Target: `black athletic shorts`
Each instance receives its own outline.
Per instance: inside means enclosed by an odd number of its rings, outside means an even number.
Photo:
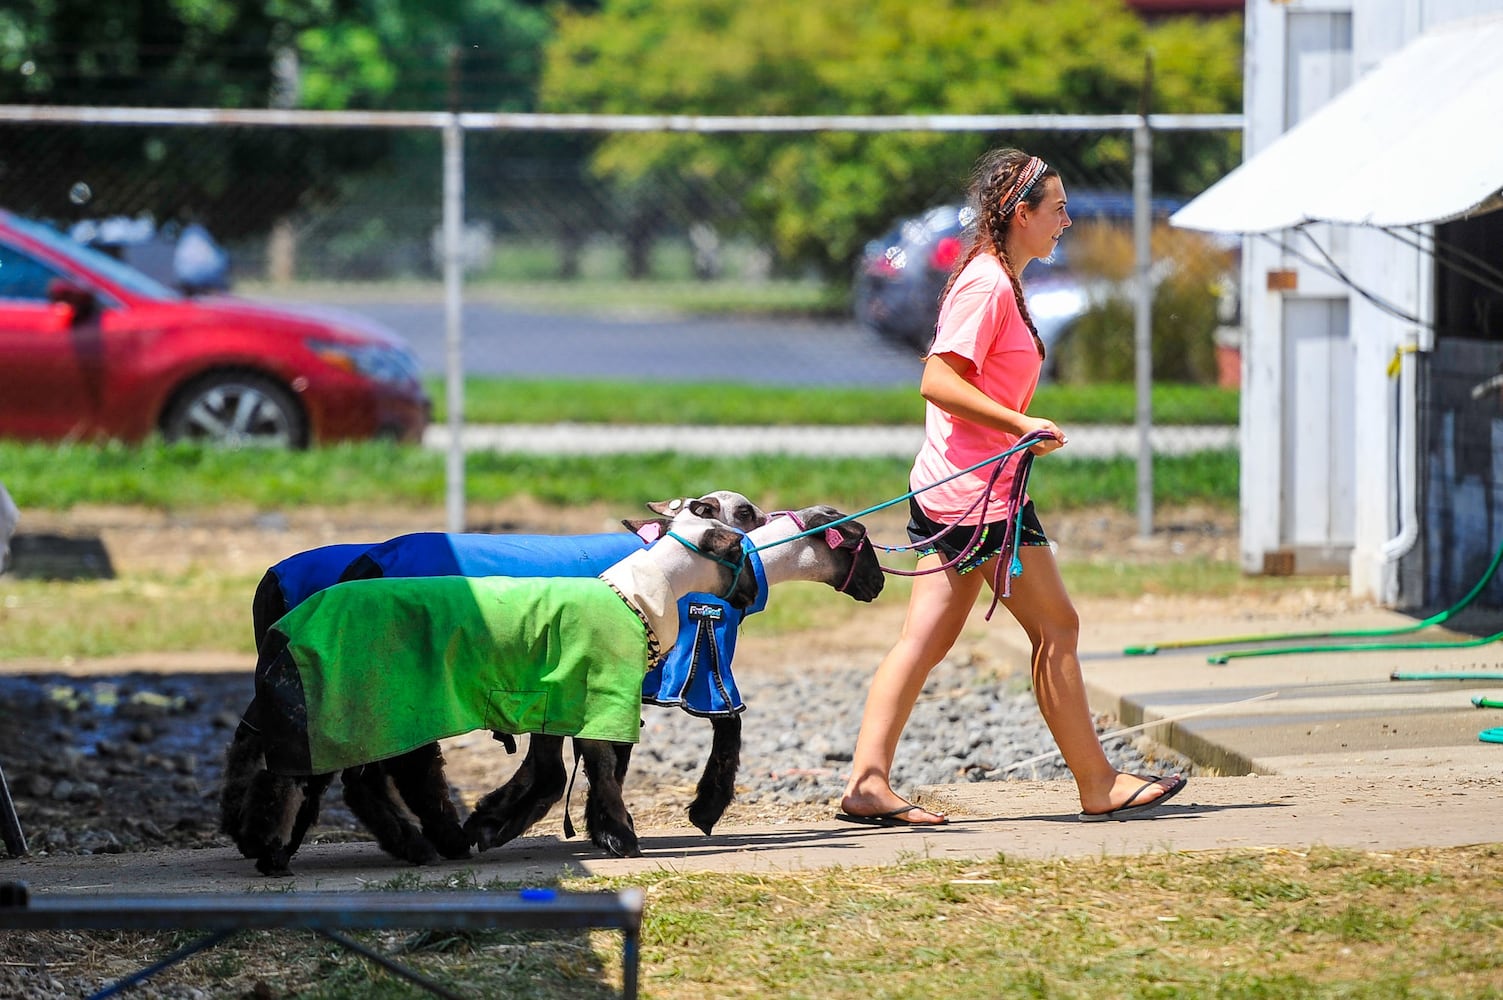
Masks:
[[[1000,549],[1003,542],[1006,524],[1004,518],[978,526],[964,525],[954,528],[936,540],[914,550],[918,556],[941,553],[946,561],[955,558],[975,545],[977,529],[981,532],[980,547],[955,568],[963,574],[983,564]],[[1049,541],[1038,519],[1033,502],[1029,500],[1021,510],[1019,527],[1019,545],[1048,545]],[[925,514],[914,498],[910,498],[910,521],[908,527],[909,539],[915,543],[931,538],[945,527]]]

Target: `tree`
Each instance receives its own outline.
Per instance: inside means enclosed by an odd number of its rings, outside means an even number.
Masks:
[[[541,91],[543,107],[550,111],[721,115],[1119,113],[1137,110],[1147,52],[1155,52],[1155,111],[1228,112],[1241,104],[1240,23],[1235,19],[1148,27],[1119,4],[1097,0],[1016,0],[1003,4],[934,0],[919,5],[905,0],[763,0],[606,0],[598,13],[565,13],[547,50]],[[670,178],[696,183],[723,202],[736,202],[742,222],[789,264],[812,263],[828,274],[847,273],[864,240],[893,217],[955,197],[975,156],[1003,137],[952,133],[831,133],[809,136],[622,133],[603,141],[592,163],[597,173],[635,192]],[[1177,161],[1162,163],[1165,188],[1192,185],[1209,169],[1228,170],[1236,147],[1223,137],[1202,138],[1192,171],[1181,171]],[[1131,145],[1120,135],[1093,139],[1078,156],[1101,167],[1130,165]]]
[[[51,0],[0,8],[0,103],[161,107],[371,109],[532,109],[551,17],[541,4],[522,0],[144,0],[131,4],[93,0]],[[160,220],[189,215],[205,219],[216,233],[232,237],[261,230],[309,200],[334,197],[362,172],[424,170],[431,178],[437,169],[430,151],[414,153],[412,140],[374,131],[340,133],[145,127],[80,129],[54,126],[0,126],[0,170],[9,207],[62,221],[84,215],[151,213]]]

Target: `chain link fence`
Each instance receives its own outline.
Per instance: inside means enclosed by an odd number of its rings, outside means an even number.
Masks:
[[[925,148],[926,176],[948,176],[952,184],[917,186],[889,164],[897,210],[881,216],[848,211],[791,236],[764,178],[733,178],[705,172],[656,170],[638,179],[604,174],[600,159],[611,133],[470,129],[464,136],[462,259],[467,294],[488,300],[620,320],[643,315],[741,314],[809,317],[835,325],[859,322],[852,309],[858,275],[905,238],[901,221],[961,200],[976,150],[1000,141],[1039,151],[1060,170],[1071,196],[1075,225],[1061,245],[1061,262],[1033,264],[1025,279],[1053,290],[1067,280],[1084,294],[1069,303],[1086,322],[1075,345],[1061,341],[1061,379],[1131,381],[1132,175],[1130,130],[1026,128],[989,136],[941,134]],[[0,124],[0,179],[7,209],[54,224],[173,281],[168,252],[185,225],[199,222],[228,250],[233,285],[250,295],[358,300],[373,293],[387,300],[430,300],[443,272],[443,148],[436,128],[118,125],[102,112],[94,122],[13,122]],[[1187,142],[1206,166],[1199,171],[1169,170],[1177,189],[1154,192],[1156,280],[1187,275],[1186,302],[1172,301],[1156,331],[1156,377],[1175,381],[1216,382],[1213,355],[1218,283],[1236,262],[1229,248],[1162,225],[1166,213],[1212,181],[1237,151],[1235,137],[1203,130],[1159,133],[1157,160],[1178,163]],[[829,134],[643,134],[639,141],[691,141],[694,162],[725,162],[754,140],[762,163],[829,157],[800,148],[827,141]],[[889,330],[880,330],[906,348],[923,344]],[[850,377],[862,378],[860,357],[851,359]],[[934,261],[907,261],[915,273]]]
[[[976,154],[992,145],[1013,144],[1045,156],[1065,180],[1074,222],[1054,263],[1034,263],[1024,276],[1033,312],[1051,325],[1049,377],[1062,382],[1133,382],[1135,369],[1134,129],[1146,123],[1136,116],[950,120],[560,119],[543,116],[213,112],[0,107],[0,184],[6,209],[48,221],[173,283],[172,249],[188,225],[202,225],[228,254],[227,284],[243,296],[351,307],[407,336],[429,376],[456,375],[451,315],[462,316],[464,377],[689,379],[794,384],[831,381],[888,387],[914,384],[955,240],[928,210],[960,204]],[[1236,385],[1236,248],[1167,227],[1165,216],[1240,161],[1240,121],[1224,116],[1153,116],[1152,337],[1155,380]],[[446,243],[446,196],[462,205],[462,229]],[[907,298],[903,323],[873,306],[882,295]],[[458,305],[443,279],[451,251],[458,271]],[[1174,428],[1161,428],[1155,446],[1175,448]],[[460,133],[446,160],[445,128]],[[1185,448],[1205,447],[1205,437],[1186,434]],[[877,177],[882,197],[861,193]],[[1214,442],[1231,447],[1235,428]]]

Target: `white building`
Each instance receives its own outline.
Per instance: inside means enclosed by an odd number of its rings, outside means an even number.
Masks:
[[[1503,0],[1249,0],[1246,10],[1245,163],[1171,218],[1174,225],[1246,234],[1242,296],[1244,328],[1241,428],[1241,558],[1246,572],[1349,572],[1353,592],[1398,608],[1449,607],[1487,579],[1503,535],[1503,387],[1503,301],[1503,173],[1503,137],[1496,133],[1503,93]],[[1479,599],[1503,606],[1503,585],[1493,578]]]

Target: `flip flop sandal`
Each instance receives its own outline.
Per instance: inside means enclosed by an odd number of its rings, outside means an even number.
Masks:
[[[932,812],[924,807],[914,804],[909,804],[888,812],[871,815],[850,814],[842,812],[836,812],[835,819],[843,821],[863,825],[882,827],[926,827],[947,825],[949,820],[940,813],[932,813],[942,817],[939,823],[927,823],[917,822],[903,818],[904,814],[917,810]]]
[[[1137,790],[1120,806],[1116,809],[1100,813],[1080,812],[1077,818],[1083,822],[1097,822],[1111,820],[1124,821],[1145,815],[1166,803],[1187,785],[1187,779],[1181,776],[1174,776],[1174,782],[1163,793],[1153,800],[1135,804],[1136,799],[1150,788],[1163,781],[1168,780],[1166,776],[1152,776],[1134,775],[1145,780],[1145,784]]]

